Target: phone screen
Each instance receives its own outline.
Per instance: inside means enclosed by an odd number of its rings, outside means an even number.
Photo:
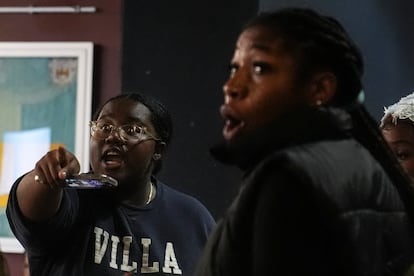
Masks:
[[[68,188],[87,189],[113,188],[117,187],[118,183],[115,179],[106,175],[100,175],[84,173],[67,178],[65,180]]]

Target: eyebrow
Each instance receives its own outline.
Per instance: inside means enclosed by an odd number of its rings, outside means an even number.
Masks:
[[[146,124],[139,118],[133,117],[129,117],[128,120],[132,122],[126,124],[129,124],[134,123],[139,124],[143,126],[147,126],[147,124]],[[102,115],[103,116],[97,118],[97,120],[106,120],[113,119],[112,114],[106,114]]]
[[[254,49],[258,49],[263,51],[270,52],[272,49],[272,47],[270,47],[267,45],[260,43],[253,43],[250,48]]]

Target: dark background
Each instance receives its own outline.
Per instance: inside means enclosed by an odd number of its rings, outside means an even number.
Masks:
[[[228,65],[232,54],[235,41],[242,24],[257,12],[258,6],[257,1],[220,0],[198,1],[187,0],[178,2],[164,1],[146,1],[126,0],[124,10],[122,84],[122,91],[139,91],[151,94],[163,102],[170,111],[173,117],[175,132],[159,178],[167,184],[196,197],[202,201],[217,218],[223,213],[237,189],[239,173],[236,169],[226,168],[212,159],[209,154],[209,147],[221,139],[221,130],[223,123],[219,115],[218,110],[223,98],[221,88],[228,75]]]
[[[259,10],[266,10],[288,6],[296,6],[309,7],[336,18],[341,22],[361,49],[365,60],[365,74],[364,78],[366,97],[366,104],[369,110],[376,119],[380,119],[383,113],[383,108],[397,101],[404,95],[414,92],[414,37],[413,32],[414,18],[411,14],[414,10],[414,2],[409,0],[390,1],[386,0],[354,0],[340,1],[318,0],[259,0]]]

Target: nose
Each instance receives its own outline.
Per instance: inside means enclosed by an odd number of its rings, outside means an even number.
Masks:
[[[105,140],[105,142],[120,143],[125,143],[125,138],[124,140],[120,133],[120,129],[117,127],[113,127],[111,130],[111,131],[108,136]]]
[[[247,76],[240,71],[242,70],[239,70],[233,74],[226,82],[223,86],[224,97],[225,99],[225,103],[228,103],[235,100],[239,100],[243,98],[246,94],[247,88],[246,90],[247,84]]]

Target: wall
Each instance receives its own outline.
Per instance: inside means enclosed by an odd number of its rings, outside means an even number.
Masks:
[[[95,44],[94,67],[93,101],[94,107],[102,104],[104,100],[120,92],[121,37],[122,19],[122,1],[104,0],[39,0],[35,1],[23,0],[1,0],[0,7],[11,6],[73,6],[77,5],[84,6],[93,6],[97,8],[97,12],[92,14],[87,13],[73,14],[0,14],[0,42],[13,41],[91,41]],[[6,254],[10,267],[12,276],[22,276],[23,256],[20,254]]]
[[[123,91],[141,91],[153,95],[164,103],[171,112],[175,129],[171,145],[167,153],[164,165],[159,178],[167,184],[198,198],[208,207],[215,217],[219,218],[227,207],[238,187],[239,172],[225,167],[213,160],[209,153],[209,147],[221,139],[221,130],[223,122],[219,115],[219,107],[223,100],[222,86],[229,74],[228,67],[237,37],[243,23],[257,12],[258,4],[256,0],[228,0],[224,1],[214,0],[194,1],[190,0],[175,2],[168,0],[158,0],[146,1],[126,0],[125,4],[123,46],[124,50],[122,82]]]
[[[109,97],[119,93],[120,87],[121,42],[122,14],[122,1],[102,0],[39,0],[35,1],[21,0],[1,0],[0,6],[77,6],[93,6],[97,8],[97,13],[43,14],[0,14],[0,41],[91,41],[95,44],[94,67],[94,106],[98,106]]]

